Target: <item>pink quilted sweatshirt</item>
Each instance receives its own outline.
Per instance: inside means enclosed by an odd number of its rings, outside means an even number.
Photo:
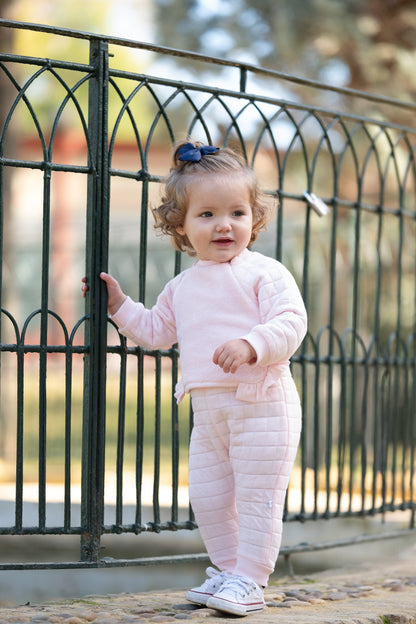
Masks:
[[[307,319],[303,301],[294,279],[287,269],[278,261],[246,249],[230,262],[197,261],[192,267],[182,272],[167,284],[152,309],[147,309],[140,303],[135,303],[128,297],[112,318],[120,328],[120,332],[136,344],[148,349],[168,348],[178,342],[180,349],[181,379],[177,386],[175,395],[179,403],[185,394],[194,388],[219,387],[235,388],[239,399],[252,402],[266,399],[268,391],[289,365],[289,359],[299,347],[306,333]],[[215,349],[226,341],[238,338],[245,339],[251,344],[257,355],[256,363],[243,365],[234,373],[226,373],[212,361]]]

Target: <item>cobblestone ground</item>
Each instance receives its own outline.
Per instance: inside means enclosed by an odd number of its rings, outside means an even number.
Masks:
[[[347,569],[316,574],[306,577],[291,577],[283,578],[266,589],[265,596],[267,605],[263,612],[244,618],[252,624],[357,624],[416,624],[416,562],[413,557],[405,561],[388,564],[377,564],[377,569],[365,568]],[[86,597],[72,601],[57,601],[34,605],[28,604],[17,607],[0,606],[0,624],[105,624],[153,622],[173,622],[179,620],[189,620],[189,624],[195,624],[240,619],[205,608],[201,608],[186,602],[184,590],[166,590],[166,591]]]

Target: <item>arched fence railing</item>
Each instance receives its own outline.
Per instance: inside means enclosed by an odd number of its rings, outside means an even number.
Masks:
[[[161,183],[169,168],[173,145],[188,136],[209,143],[230,145],[240,151],[255,170],[275,209],[272,223],[256,244],[258,249],[283,261],[297,278],[309,313],[309,332],[291,365],[302,398],[304,423],[299,453],[286,500],[286,522],[373,516],[383,518],[387,512],[404,512],[407,525],[397,535],[413,531],[415,506],[416,314],[415,130],[411,124],[416,107],[403,102],[326,85],[247,65],[93,34],[0,20],[0,27],[39,36],[39,45],[25,53],[0,52],[1,123],[0,132],[0,206],[1,210],[0,317],[0,499],[5,502],[0,535],[80,535],[81,545],[79,562],[0,563],[0,568],[130,565],[160,561],[141,556],[142,540],[151,532],[196,528],[187,496],[187,447],[193,418],[188,402],[176,406],[172,392],[179,375],[178,350],[149,352],[127,343],[107,317],[105,291],[98,274],[109,267],[132,297],[151,306],[165,282],[191,262],[154,235],[148,208],[158,202]],[[100,549],[107,534],[137,533],[137,549],[129,560],[100,558]],[[58,57],[31,56],[47,42],[64,41]],[[322,543],[283,547],[283,553],[328,546]],[[79,296],[82,276],[87,276],[90,290],[85,301]]]

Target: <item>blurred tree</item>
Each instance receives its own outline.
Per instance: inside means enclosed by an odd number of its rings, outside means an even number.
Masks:
[[[416,75],[414,71],[416,60],[416,0],[236,0],[232,3],[225,0],[155,0],[157,8],[156,21],[160,39],[166,45],[237,60],[242,60],[277,70],[343,86],[385,94],[413,102],[416,94]]]
[[[10,4],[9,18],[23,22],[45,24],[77,30],[100,33],[110,30],[109,35],[115,35],[111,31],[112,21],[117,10],[118,0],[96,0],[88,2],[81,0],[63,0],[52,5],[49,0],[39,0],[35,3],[31,0],[8,0]],[[26,29],[15,31],[13,46],[8,45],[7,51],[22,55],[35,56],[43,58],[60,59],[76,63],[89,63],[89,41]],[[35,106],[37,115],[44,129],[53,120],[57,110],[67,93],[57,79],[52,79],[49,75],[49,79],[37,80],[35,89],[31,95],[31,103]],[[124,47],[109,45],[112,66],[144,72],[149,63],[149,57]],[[109,125],[111,129],[123,104],[119,97],[110,87]],[[58,73],[71,89],[82,76],[82,73],[60,69]],[[88,95],[86,83],[76,91],[76,96],[86,116]],[[19,120],[20,128],[29,134],[34,132],[33,119],[24,112]],[[119,126],[118,137],[123,140],[128,140],[132,135],[131,125],[127,120]],[[80,128],[79,119],[70,112],[60,122],[61,129],[67,124]],[[149,20],[150,11],[147,0],[140,0],[137,6],[137,18],[142,14]],[[30,68],[19,68],[17,74],[22,85],[31,75]],[[138,105],[140,117],[150,124],[149,117],[145,105]],[[118,7],[119,20],[125,14],[126,8],[125,3]]]

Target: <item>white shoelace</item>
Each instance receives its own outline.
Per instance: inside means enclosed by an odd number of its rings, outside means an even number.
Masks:
[[[229,591],[233,596],[237,600],[246,596],[249,594],[250,589],[256,590],[255,584],[248,579],[247,580],[240,577],[233,577],[224,583],[224,584],[219,591],[220,594],[224,591]]]
[[[201,588],[205,588],[205,584],[209,587],[212,583],[216,581],[220,584],[221,584],[221,579],[227,577],[227,574],[223,572],[219,571],[212,567],[209,567],[206,569],[206,573],[209,578],[205,580],[205,581],[201,587]]]

